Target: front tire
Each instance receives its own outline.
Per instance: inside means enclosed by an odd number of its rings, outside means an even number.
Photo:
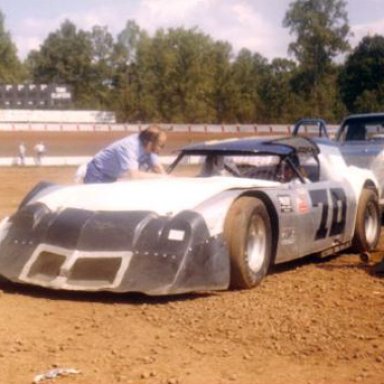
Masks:
[[[227,215],[224,227],[224,237],[227,242],[230,256],[231,272],[231,276],[230,287],[236,289],[248,289],[253,287],[260,283],[267,273],[271,260],[272,245],[271,222],[268,212],[264,204],[260,199],[251,197],[241,197],[233,203]]]
[[[359,253],[373,251],[376,247],[379,240],[381,228],[381,218],[379,205],[377,196],[373,190],[367,189],[363,189],[358,205],[357,211],[355,231],[352,245],[354,251]]]

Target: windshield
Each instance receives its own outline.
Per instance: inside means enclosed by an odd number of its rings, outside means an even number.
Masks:
[[[368,119],[366,120],[362,119],[356,120],[352,119],[346,122],[342,128],[340,136],[340,140],[347,141],[355,141],[380,139],[384,139],[384,116],[380,119]]]
[[[248,178],[256,178],[261,179],[274,180],[281,160],[279,156],[273,155],[233,155],[229,156],[214,154],[201,155],[189,154],[184,154],[171,173],[176,176],[202,177],[219,176],[232,176]]]

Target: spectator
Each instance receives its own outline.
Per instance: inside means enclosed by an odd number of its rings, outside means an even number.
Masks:
[[[84,183],[104,183],[113,182],[123,177],[132,178],[143,178],[164,175],[165,171],[159,160],[158,154],[165,144],[166,138],[166,134],[157,126],[153,125],[140,132],[139,134],[132,134],[111,144],[97,153],[87,166],[87,170],[84,179]]]
[[[42,159],[46,151],[46,148],[43,142],[40,142],[36,144],[34,148],[36,155],[35,159],[35,163],[38,165],[41,165],[42,161]]]
[[[21,165],[25,165],[26,145],[25,147],[25,145],[22,141],[19,145],[18,150],[18,164]]]

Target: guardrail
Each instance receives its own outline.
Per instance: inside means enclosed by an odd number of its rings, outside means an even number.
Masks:
[[[85,123],[28,123],[0,122],[0,131],[34,131],[39,132],[43,131],[52,132],[85,132],[114,131],[138,132],[146,128],[149,124],[103,124],[99,123],[95,124]],[[275,124],[270,125],[264,124],[247,124],[233,125],[227,124],[223,125],[211,124],[159,124],[165,131],[180,132],[198,132],[221,133],[227,133],[248,132],[262,135],[271,134],[290,134],[293,129],[293,125]],[[330,125],[326,127],[331,133],[335,131],[338,126]]]

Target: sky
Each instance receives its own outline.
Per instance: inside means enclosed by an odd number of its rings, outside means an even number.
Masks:
[[[94,25],[105,26],[115,36],[124,29],[127,20],[134,20],[143,29],[151,35],[159,28],[167,29],[177,27],[191,28],[195,27],[215,40],[222,40],[230,43],[235,53],[242,48],[246,48],[253,52],[258,53],[270,60],[277,57],[288,57],[288,45],[295,38],[282,26],[282,22],[292,0],[75,0],[0,0],[0,9],[5,17],[5,28],[11,35],[12,41],[17,45],[19,58],[24,59],[30,50],[39,48],[49,33],[57,31],[65,20],[71,20],[79,29],[90,30]],[[365,35],[384,34],[384,0],[346,0],[349,23],[353,34],[349,39],[353,48]]]

